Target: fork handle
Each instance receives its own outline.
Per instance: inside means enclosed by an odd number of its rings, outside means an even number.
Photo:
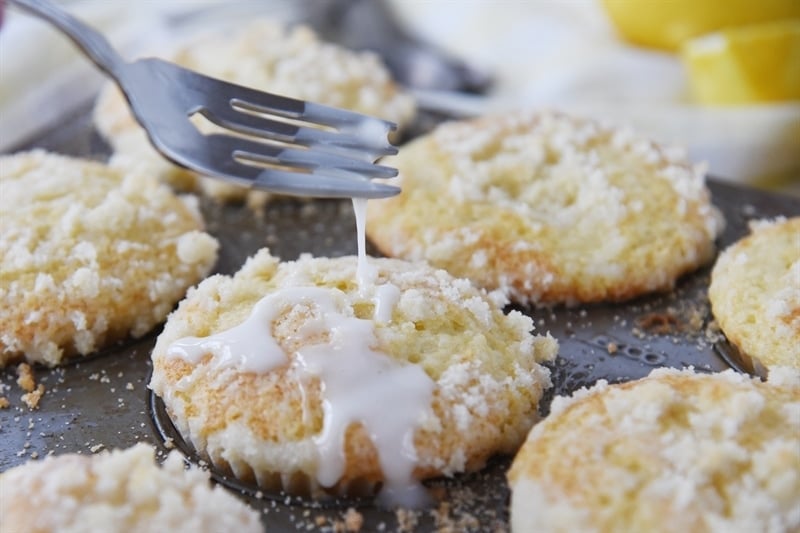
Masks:
[[[47,0],[9,0],[9,3],[17,6],[33,14],[50,22],[58,28],[80,47],[95,64],[110,75],[116,78],[125,64],[124,60],[111,46],[107,39],[101,34]]]

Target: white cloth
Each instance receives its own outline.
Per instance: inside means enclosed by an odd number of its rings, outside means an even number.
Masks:
[[[800,103],[726,108],[701,107],[687,102],[687,83],[678,56],[629,46],[618,39],[597,0],[390,0],[400,20],[425,39],[493,72],[497,83],[487,97],[471,97],[459,94],[428,93],[419,95],[428,103],[471,114],[524,107],[550,107],[628,124],[662,142],[686,146],[692,159],[708,162],[712,175],[744,183],[762,183],[766,176],[800,177]],[[39,20],[7,6],[6,20],[0,31],[0,150],[7,151],[92,99],[103,77],[64,37]],[[129,2],[101,0],[62,1],[72,13],[100,29],[125,56],[132,57],[142,50],[153,49],[205,24],[221,24],[253,16],[254,12],[289,20],[298,19],[297,4],[286,0],[185,0]]]

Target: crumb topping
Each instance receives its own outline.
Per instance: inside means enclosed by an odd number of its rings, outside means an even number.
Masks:
[[[506,314],[491,305],[487,294],[441,270],[397,260],[370,258],[370,263],[377,268],[376,284],[393,284],[400,292],[389,321],[374,321],[375,349],[402,364],[419,365],[434,383],[432,406],[424,412],[414,436],[419,478],[479,469],[491,454],[514,451],[536,419],[538,400],[550,383],[548,370],[539,363],[553,359],[558,345],[550,335],[532,335],[533,320],[517,311]],[[264,478],[271,472],[316,474],[314,437],[323,427],[320,385],[294,368],[295,363],[262,374],[244,373],[232,368],[220,368],[213,356],[190,361],[167,357],[167,347],[186,336],[207,336],[242,324],[263,295],[294,287],[328,287],[347,295],[339,312],[366,319],[374,315],[374,302],[368,294],[361,293],[356,280],[356,257],[314,258],[304,254],[296,261],[281,263],[262,249],[234,277],[214,276],[199,285],[171,316],[153,351],[154,371],[150,386],[163,399],[181,432],[215,461],[216,454],[223,453],[225,462]],[[312,328],[319,310],[312,305],[296,307],[274,319],[272,335],[285,352],[288,361],[329,333]],[[344,480],[362,470],[371,479],[381,479],[369,441],[361,442],[361,429],[348,432],[344,448],[348,458]],[[231,421],[218,415],[232,410],[248,414]],[[254,396],[241,392],[249,389],[260,391]],[[290,466],[281,457],[294,456]]]
[[[513,488],[512,524],[525,524],[538,514],[539,523],[581,531],[593,526],[602,530],[662,530],[663,521],[669,521],[671,530],[717,531],[746,530],[792,531],[800,526],[796,503],[800,497],[800,448],[796,445],[800,429],[800,387],[789,385],[785,375],[765,383],[731,370],[716,374],[697,374],[692,370],[656,369],[645,379],[613,386],[601,380],[596,386],[576,392],[571,398],[555,398],[548,418],[533,430],[508,475]]]
[[[115,531],[162,531],[199,532],[232,531],[257,532],[263,531],[258,514],[219,486],[211,487],[207,473],[196,467],[185,468],[182,456],[176,452],[170,453],[160,468],[154,461],[154,450],[150,445],[138,444],[126,450],[104,451],[88,457],[75,454],[47,457],[40,461],[32,461],[0,474],[0,511],[5,525],[14,531],[57,531],[74,532],[92,530]]]
[[[625,300],[646,293],[671,289],[678,277],[713,258],[714,240],[724,227],[721,214],[711,203],[703,166],[694,165],[677,150],[663,147],[624,130],[593,121],[550,112],[522,112],[443,123],[428,135],[413,141],[386,163],[398,167],[401,195],[368,205],[370,239],[387,255],[413,260],[425,260],[490,290],[500,290],[513,302],[543,304]]]
[[[94,162],[35,151],[3,157],[0,161],[0,213],[0,281],[0,298],[5,303],[0,315],[0,365],[19,358],[55,366],[65,355],[88,354],[129,333],[140,337],[163,319],[188,287],[206,275],[216,259],[217,240],[201,231],[203,223],[195,202],[179,198],[148,176],[125,174]]]

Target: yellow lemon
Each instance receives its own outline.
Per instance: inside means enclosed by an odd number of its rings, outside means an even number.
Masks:
[[[800,18],[792,21],[776,22],[728,29],[687,41],[682,48],[682,58],[687,69],[692,96],[696,102],[708,105],[733,105],[750,103],[800,100]]]
[[[676,51],[685,40],[724,28],[792,18],[800,18],[800,0],[602,0],[608,15],[622,36],[634,44]]]

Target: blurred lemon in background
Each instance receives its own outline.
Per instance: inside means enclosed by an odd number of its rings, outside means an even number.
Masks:
[[[608,15],[622,36],[627,40],[635,44],[673,51],[677,51],[683,42],[691,38],[725,28],[795,18],[800,18],[800,0],[602,0]]]
[[[621,36],[631,43],[672,52],[680,51],[687,75],[692,101],[704,105],[743,105],[756,103],[800,100],[800,0],[602,0],[605,10]]]
[[[727,29],[690,40],[683,44],[682,56],[687,69],[692,97],[698,103],[708,105],[735,105],[752,103],[800,100],[800,18],[789,21],[752,25]]]

